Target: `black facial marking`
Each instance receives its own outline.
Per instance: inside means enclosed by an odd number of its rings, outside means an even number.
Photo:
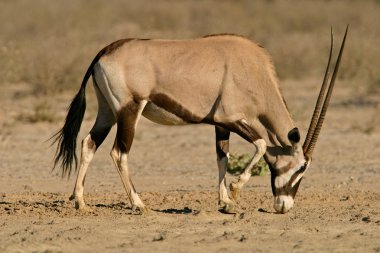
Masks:
[[[293,199],[294,199],[296,194],[298,191],[299,186],[303,178],[302,176],[299,181],[293,186],[291,194],[292,194]]]
[[[301,180],[302,182],[303,177],[300,178],[296,184],[292,187],[293,182],[295,181],[299,174],[303,173],[306,169],[306,165],[304,165],[292,175],[289,181],[284,186],[280,188],[276,188],[275,185],[275,181],[276,177],[281,175],[275,173],[277,172],[271,170],[271,185],[273,196],[284,195],[292,196],[293,198],[294,199],[299,187]]]

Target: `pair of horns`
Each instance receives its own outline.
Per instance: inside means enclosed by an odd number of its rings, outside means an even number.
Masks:
[[[322,126],[327,110],[331,97],[339,67],[341,59],[345,44],[347,34],[349,26],[347,25],[343,40],[341,45],[339,53],[334,69],[328,88],[326,96],[325,97],[325,92],[327,88],[327,84],[330,74],[330,65],[332,56],[333,46],[333,33],[331,27],[331,43],[329,57],[325,74],[319,95],[317,101],[310,124],[307,135],[305,141],[303,145],[303,149],[304,155],[307,160],[310,160],[316,143],[321,130]],[[325,98],[323,102],[324,96]]]

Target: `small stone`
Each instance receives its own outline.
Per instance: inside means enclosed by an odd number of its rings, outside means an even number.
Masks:
[[[367,217],[363,217],[362,220],[363,221],[367,223],[369,223],[371,221],[369,216],[365,216]]]
[[[205,215],[205,212],[202,210],[194,210],[193,213],[194,216]]]
[[[222,225],[228,225],[230,222],[231,221],[225,220],[222,222]]]
[[[166,239],[166,235],[165,234],[161,232],[162,233],[160,233],[153,238],[153,241],[162,241]]]
[[[243,242],[247,240],[248,238],[244,235],[243,234],[239,240],[241,242]]]

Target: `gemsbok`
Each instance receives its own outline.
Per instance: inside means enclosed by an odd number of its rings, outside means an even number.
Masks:
[[[236,213],[236,200],[242,187],[251,176],[251,169],[263,155],[270,168],[272,192],[274,196],[274,209],[280,213],[286,213],[293,207],[294,199],[305,172],[310,166],[313,151],[322,126],[331,96],[345,44],[348,28],[347,26],[330,82],[330,65],[333,48],[333,34],[331,29],[331,46],[326,71],[319,95],[304,144],[300,143],[300,134],[291,117],[279,88],[275,70],[270,56],[264,48],[244,37],[229,34],[211,35],[192,40],[124,39],[116,41],[102,49],[94,58],[85,74],[80,88],[70,105],[63,128],[54,136],[58,145],[55,157],[54,167],[60,164],[62,175],[70,175],[73,166],[77,170],[76,141],[86,109],[85,88],[91,75],[98,102],[98,114],[94,125],[82,142],[80,163],[74,190],[70,200],[74,200],[76,209],[87,209],[83,197],[85,175],[90,161],[116,122],[117,132],[111,155],[131,203],[133,212],[143,213],[148,210],[137,193],[130,177],[128,166],[128,157],[137,124],[141,115],[156,123],[167,125],[177,125],[205,123],[215,125],[217,164],[219,171],[219,204],[225,213]],[[228,191],[225,175],[229,154],[229,140],[230,132],[234,132],[255,146],[254,156],[237,181],[230,184],[230,195]]]

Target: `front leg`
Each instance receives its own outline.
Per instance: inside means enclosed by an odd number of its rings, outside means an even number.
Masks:
[[[237,182],[232,182],[230,185],[230,189],[232,197],[232,199],[236,201],[238,199],[240,191],[244,185],[248,181],[251,176],[251,172],[253,167],[258,163],[261,157],[265,154],[266,150],[266,144],[264,140],[263,139],[259,139],[253,142],[253,144],[256,148],[256,152],[252,159],[248,165],[244,170],[244,171],[239,177]]]
[[[215,127],[216,139],[216,145],[217,161],[219,172],[219,204],[223,209],[224,212],[229,213],[237,213],[234,209],[234,202],[229,198],[228,193],[226,179],[225,177],[227,169],[228,157],[229,145],[229,141],[230,131],[218,126]]]

